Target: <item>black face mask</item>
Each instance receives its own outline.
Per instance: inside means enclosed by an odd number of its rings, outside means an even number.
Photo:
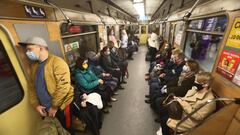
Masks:
[[[196,86],[198,91],[203,89],[203,88],[202,84],[199,84],[194,82],[194,86]]]

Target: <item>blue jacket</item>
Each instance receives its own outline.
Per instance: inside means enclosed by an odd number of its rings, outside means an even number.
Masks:
[[[83,71],[78,68],[74,71],[75,77],[75,82],[78,88],[81,87],[85,89],[86,91],[91,92],[93,89],[94,88],[98,86],[99,84],[98,80],[100,79],[89,69]]]

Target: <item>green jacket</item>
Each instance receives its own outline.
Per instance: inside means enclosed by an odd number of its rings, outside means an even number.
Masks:
[[[86,70],[83,71],[78,68],[76,68],[74,73],[75,75],[75,82],[77,86],[77,87],[81,87],[85,89],[87,92],[91,92],[93,89],[94,88],[99,85],[98,79],[99,81],[99,79],[90,69]]]
[[[45,64],[44,70],[44,74],[47,87],[49,93],[52,98],[52,107],[57,109],[58,108],[64,110],[66,106],[70,104],[72,102],[74,95],[73,87],[71,85],[70,72],[69,68],[67,64],[64,60],[59,57],[49,54],[49,56]],[[40,104],[38,99],[37,97],[35,83],[36,75],[36,71],[38,66],[38,62],[36,62],[31,65],[30,77],[29,88],[30,100],[31,104],[35,107]]]

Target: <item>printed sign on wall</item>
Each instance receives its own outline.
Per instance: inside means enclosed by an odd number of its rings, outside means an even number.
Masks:
[[[46,16],[46,14],[43,8],[32,6],[28,5],[24,5],[24,9],[27,16],[35,18],[45,18]]]
[[[65,51],[66,52],[68,52],[79,48],[79,44],[77,40],[76,42],[74,42],[64,45]]]
[[[217,72],[224,76],[226,78],[230,80],[232,80],[235,73],[240,60],[240,54],[238,54],[234,52],[226,50],[224,50],[221,55],[219,63],[218,62]]]
[[[226,45],[232,47],[239,49],[240,49],[240,18],[237,18],[237,20],[236,18],[232,27],[229,35],[227,41]]]
[[[233,79],[233,82],[239,86],[240,86],[240,65],[239,65],[235,75]]]

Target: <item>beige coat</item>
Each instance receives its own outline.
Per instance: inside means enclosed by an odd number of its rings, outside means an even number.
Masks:
[[[183,115],[183,117],[192,112],[208,101],[206,100],[214,99],[213,93],[212,92],[210,88],[208,91],[197,92],[195,87],[192,87],[192,89],[188,91],[188,92],[185,96],[185,97],[177,99],[182,106],[184,110]],[[186,120],[181,124],[180,124],[178,128],[178,132],[182,132],[187,131],[187,130],[192,128],[198,124],[199,122],[205,118],[216,109],[216,104],[214,103],[210,103],[202,108],[193,115],[192,116],[192,117]],[[167,122],[167,125],[174,130],[177,124],[180,120],[176,120],[169,118]]]

